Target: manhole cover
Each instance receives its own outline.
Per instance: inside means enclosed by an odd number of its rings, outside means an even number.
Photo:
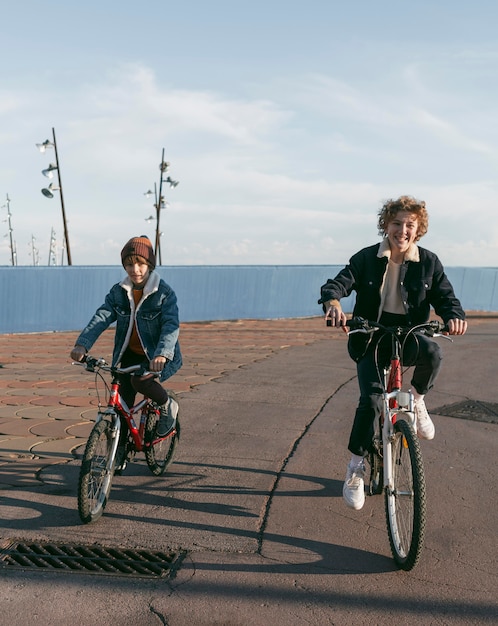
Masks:
[[[94,545],[89,546],[64,544],[32,542],[25,542],[14,540],[0,550],[0,565],[5,568],[12,567],[23,569],[40,569],[67,573],[68,572],[97,574],[105,575],[160,578],[168,576],[173,577],[181,565],[186,553],[182,552],[178,553],[151,552],[144,550],[136,550]]]
[[[470,420],[498,424],[498,404],[472,400],[466,400],[461,402],[440,407],[431,411],[435,414]]]

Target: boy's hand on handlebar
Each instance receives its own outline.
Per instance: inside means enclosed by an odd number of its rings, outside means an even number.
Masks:
[[[342,310],[340,306],[336,305],[332,305],[327,308],[325,315],[325,319],[328,326],[337,327],[342,327],[343,331],[347,333],[348,329],[346,325],[347,318],[345,314]]]
[[[447,322],[448,332],[447,334],[452,335],[462,335],[466,333],[467,327],[467,323],[465,320],[457,319],[452,319]]]
[[[86,355],[86,350],[83,346],[79,345],[75,345],[77,346],[74,346],[70,354],[71,358],[75,361],[80,362],[83,360]]]
[[[150,362],[149,368],[151,372],[161,372],[166,364],[167,360],[164,356],[155,356]]]

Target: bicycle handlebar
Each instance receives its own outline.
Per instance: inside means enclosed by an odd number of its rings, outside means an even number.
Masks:
[[[155,376],[159,376],[161,372],[152,372],[143,368],[145,367],[141,364],[132,365],[124,368],[118,367],[113,367],[106,362],[104,358],[100,357],[100,358],[93,357],[89,355],[85,355],[81,362],[73,362],[74,365],[79,365],[85,367],[86,370],[90,372],[95,372],[96,368],[115,374],[122,374],[140,372],[140,375],[146,375],[151,374]]]
[[[422,333],[430,337],[443,337],[451,341],[451,339],[442,333],[449,332],[447,325],[437,320],[431,320],[425,323],[412,326],[386,326],[378,322],[367,320],[361,317],[354,317],[346,322],[346,326],[351,329],[349,332],[351,334],[361,332],[359,333],[371,334],[378,330],[382,330],[390,333],[394,332],[397,334],[405,334],[417,331]]]

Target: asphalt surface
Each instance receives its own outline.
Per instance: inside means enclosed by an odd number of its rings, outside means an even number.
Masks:
[[[495,367],[498,344],[498,319],[474,317],[467,335],[443,343],[444,365],[436,387],[426,398],[436,426],[436,439],[422,442],[428,493],[428,517],[425,546],[420,563],[410,573],[397,570],[390,555],[382,496],[369,497],[360,513],[348,509],[342,501],[342,487],[348,455],[346,447],[358,391],[354,363],[347,357],[344,333],[325,327],[321,319],[224,322],[183,325],[181,337],[186,366],[166,384],[180,394],[182,435],[175,461],[163,477],[153,477],[141,456],[116,478],[104,516],[94,524],[80,524],[76,501],[80,454],[92,425],[97,402],[91,375],[71,364],[68,355],[77,333],[55,333],[0,336],[0,543],[0,624],[54,626],[70,624],[204,626],[371,624],[498,624],[497,490],[493,472],[498,450],[498,407]],[[5,560],[10,546],[59,544],[168,552],[173,557],[171,573],[161,578],[77,573],[33,565],[18,568]],[[112,331],[100,338],[93,355],[110,357]]]

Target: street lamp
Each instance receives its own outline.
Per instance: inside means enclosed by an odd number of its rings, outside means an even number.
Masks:
[[[156,210],[156,222],[155,245],[155,254],[158,265],[162,264],[160,244],[160,238],[162,234],[160,230],[160,210],[166,207],[167,205],[162,194],[162,188],[163,182],[169,184],[170,188],[174,188],[179,185],[179,181],[172,180],[170,176],[164,179],[164,174],[169,170],[170,163],[164,160],[164,149],[163,147],[161,162],[159,166],[160,171],[159,188],[159,193],[155,182],[154,187],[154,192],[148,190],[144,195],[149,198],[154,194],[155,200],[154,206]],[[145,220],[150,223],[154,216],[151,216]]]
[[[54,164],[49,164],[48,168],[43,170],[42,169],[42,174],[47,177],[47,178],[52,179],[54,175],[55,174],[52,173],[58,169],[56,165]]]
[[[53,172],[57,170],[58,180],[58,185],[50,183],[48,187],[41,190],[42,194],[49,199],[54,197],[54,191],[59,191],[60,193],[65,245],[67,256],[68,266],[72,265],[66,216],[64,202],[59,160],[58,156],[55,132],[55,128],[52,128],[53,141],[47,140],[42,143],[36,145],[41,153],[45,153],[48,148],[54,148],[55,158],[55,164],[49,164],[48,168],[42,170],[42,174],[48,178],[53,178]]]
[[[179,185],[179,181],[176,181],[170,178],[172,177],[168,176],[165,180],[164,182],[166,182],[171,186],[169,187],[174,188]]]
[[[54,186],[54,184],[50,183],[47,188],[43,188],[41,191],[44,196],[48,198],[53,198],[54,196],[54,191],[60,191],[61,188],[58,186]]]

